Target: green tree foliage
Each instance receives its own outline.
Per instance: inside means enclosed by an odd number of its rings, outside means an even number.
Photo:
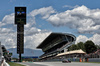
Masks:
[[[76,44],[71,45],[73,46],[68,47],[68,51],[76,50],[81,49],[85,52],[89,54],[89,53],[93,53],[94,52],[98,49],[100,49],[100,45],[96,45],[90,40],[88,41],[84,42],[86,43],[80,42]]]
[[[77,45],[75,44],[74,44],[68,48],[68,51],[76,50],[79,49]]]
[[[100,45],[96,45],[97,49],[100,49]]]
[[[86,53],[90,54],[88,53],[92,53],[97,50],[97,48],[94,43],[90,40],[89,40],[84,43],[84,44],[86,52]]]
[[[79,42],[77,45],[79,49],[83,49],[81,50],[86,51],[85,48],[84,43],[83,42]]]

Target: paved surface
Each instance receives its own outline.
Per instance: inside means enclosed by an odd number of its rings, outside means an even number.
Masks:
[[[84,63],[76,62],[68,63],[56,62],[25,62],[21,64],[26,64],[28,66],[100,66],[100,64],[94,63]]]
[[[26,66],[48,66],[46,65],[37,63],[29,62],[25,62],[21,63],[18,63]]]

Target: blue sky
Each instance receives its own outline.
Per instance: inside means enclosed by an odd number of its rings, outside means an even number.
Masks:
[[[38,9],[44,7],[53,6],[53,8],[57,10],[59,12],[67,10],[69,8],[61,8],[65,5],[68,5],[73,6],[80,5],[78,6],[84,5],[91,9],[100,8],[99,5],[99,3],[100,1],[98,0],[95,1],[95,0],[90,1],[92,0],[58,0],[60,1],[56,0],[48,0],[50,1],[44,0],[28,0],[30,1],[26,0],[1,0],[0,3],[0,7],[1,5],[0,10],[0,16],[1,14],[0,19],[1,21],[2,19],[4,16],[4,15],[9,14],[13,12],[14,12],[14,7],[17,6],[26,6],[28,8],[28,12],[33,11],[31,10]],[[3,11],[3,15],[2,13]]]
[[[96,39],[100,39],[100,30],[99,32],[100,26],[99,20],[100,12],[100,0],[0,0],[0,25],[1,23],[0,30],[1,30],[0,34],[1,38],[0,36],[1,43],[8,47],[9,48],[16,47],[16,28],[17,28],[15,24],[14,23],[14,8],[17,6],[26,6],[27,8],[27,24],[25,26],[25,46],[26,48],[30,48],[35,49],[35,47],[39,44],[52,32],[58,32],[69,33],[74,34],[77,38],[76,43],[82,41],[84,42],[88,40],[92,40],[94,43],[99,44],[100,42],[100,41]]]

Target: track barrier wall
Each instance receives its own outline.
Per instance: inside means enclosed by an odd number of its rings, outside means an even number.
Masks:
[[[100,58],[65,58],[72,61],[73,62],[100,62]],[[54,61],[54,62],[58,61],[62,61],[62,59],[48,59],[50,60],[46,60],[44,61],[50,62]]]
[[[90,58],[89,57],[88,62],[100,62],[100,58]]]

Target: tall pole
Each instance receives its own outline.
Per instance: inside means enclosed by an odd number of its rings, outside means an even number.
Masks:
[[[19,53],[19,61],[20,63],[22,59],[21,58],[21,53]]]
[[[21,62],[21,54],[24,53],[24,25],[22,24],[17,24],[17,52],[19,55],[19,62]]]
[[[21,54],[25,53],[24,52],[24,24],[26,24],[26,7],[15,7],[15,24],[17,24],[17,54],[19,54],[19,62],[21,62]]]

